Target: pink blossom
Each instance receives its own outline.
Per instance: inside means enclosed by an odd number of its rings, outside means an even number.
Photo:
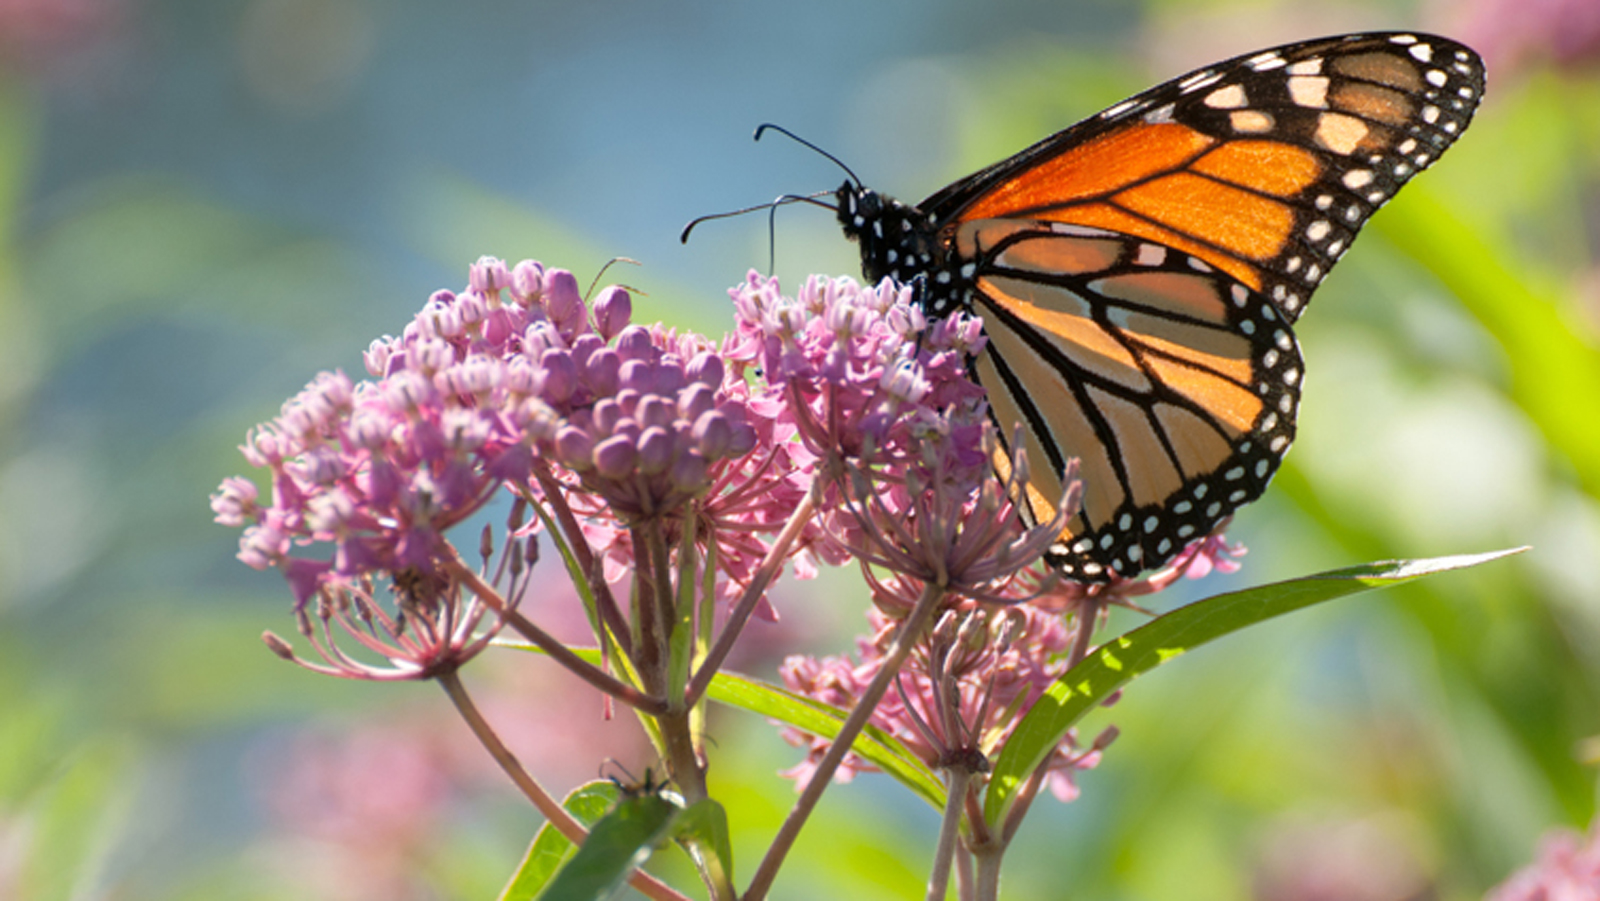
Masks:
[[[1483,56],[1490,72],[1508,72],[1542,59],[1569,68],[1591,65],[1600,59],[1600,5],[1590,0],[1468,0],[1441,8],[1439,18],[1443,20],[1444,30],[1475,49]]]
[[[1592,825],[1588,835],[1565,829],[1557,830],[1545,836],[1535,862],[1512,876],[1489,893],[1487,901],[1600,901],[1600,832]]]
[[[894,689],[879,704],[870,722],[901,740],[931,768],[949,766],[955,756],[973,751],[991,757],[1005,744],[1015,726],[1044,690],[1065,671],[1071,636],[1060,617],[1023,605],[1002,609],[970,602],[946,612],[939,625],[920,643],[897,678]],[[898,623],[874,609],[868,613],[872,634],[859,639],[856,657],[789,657],[779,671],[785,685],[791,690],[842,709],[850,709],[877,671]],[[1102,747],[1080,748],[1075,733],[1069,733],[1045,762],[1052,791],[1064,801],[1076,796],[1075,772],[1097,765]],[[830,742],[792,729],[785,730],[786,741],[807,748],[807,759],[786,773],[802,789]],[[851,754],[837,772],[840,782],[875,767]]]

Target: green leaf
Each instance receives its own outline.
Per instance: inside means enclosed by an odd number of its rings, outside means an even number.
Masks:
[[[519,867],[499,896],[499,901],[532,901],[547,884],[562,864],[572,857],[577,847],[547,821],[538,831]],[[588,828],[601,819],[617,799],[617,787],[609,781],[596,781],[580,786],[563,799],[563,807]]]
[[[722,672],[715,675],[706,693],[711,699],[780,721],[809,733],[828,738],[836,736],[849,712],[748,677]],[[874,764],[916,793],[937,809],[942,810],[945,802],[945,788],[935,773],[900,741],[878,727],[868,725],[853,743],[852,751]]]
[[[1007,817],[1020,787],[1065,735],[1084,715],[1136,677],[1189,650],[1236,631],[1283,614],[1340,597],[1409,581],[1426,575],[1473,566],[1524,550],[1516,549],[1477,555],[1367,564],[1219,595],[1175,609],[1105,644],[1057,680],[1022,719],[994,764],[985,804],[985,817],[993,828]]]
[[[805,697],[759,680],[722,671],[714,676],[706,694],[709,699],[777,720],[806,732],[828,738],[836,736],[849,712]],[[875,765],[920,796],[936,809],[942,810],[945,803],[945,789],[938,776],[907,747],[889,733],[869,724],[853,743],[852,751]],[[540,649],[525,642],[497,639],[495,645],[541,653]],[[598,660],[598,652],[593,649],[574,649],[575,653],[588,660]]]
[[[683,809],[655,792],[622,798],[613,809],[594,825],[584,843],[556,874],[539,898],[543,901],[596,901],[613,897],[622,887],[633,870],[643,865],[657,846],[670,837],[674,826]]]
[[[1501,249],[1433,196],[1425,186],[1412,186],[1374,222],[1374,228],[1430,271],[1503,345],[1511,368],[1510,395],[1540,429],[1548,442],[1567,456],[1587,491],[1600,496],[1600,418],[1572,414],[1592,407],[1594,397],[1600,396],[1600,355],[1589,340],[1572,328],[1562,304],[1528,286],[1539,282],[1532,272],[1520,271]]]
[[[733,885],[733,860],[730,833],[726,811],[717,801],[706,798],[687,808],[678,818],[674,837],[681,842],[711,883],[729,886]],[[709,851],[710,857],[704,856]]]

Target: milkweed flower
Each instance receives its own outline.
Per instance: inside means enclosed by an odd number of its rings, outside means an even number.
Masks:
[[[743,284],[731,290],[736,316],[731,356],[759,367],[768,385],[784,393],[779,420],[815,458],[845,458],[864,464],[921,464],[920,441],[941,416],[953,416],[969,425],[966,445],[954,449],[956,465],[946,469],[975,481],[988,464],[981,454],[978,429],[983,414],[983,391],[966,376],[965,357],[983,347],[980,321],[964,313],[931,322],[914,302],[911,289],[886,280],[875,287],[862,286],[853,279],[811,276],[793,299],[782,294],[777,280],[751,271]]]
[[[1022,716],[1066,668],[1070,636],[1060,617],[1023,604],[1003,609],[970,601],[946,612],[937,626],[918,645],[896,679],[895,688],[879,704],[870,722],[898,738],[932,768],[951,766],[963,755],[993,756],[1004,745]],[[868,613],[872,634],[859,640],[856,656],[788,657],[779,672],[789,690],[848,710],[877,672],[898,623],[875,609]],[[1107,739],[1082,748],[1074,730],[1065,736],[1044,763],[1051,791],[1063,802],[1077,797],[1076,772],[1097,766]],[[784,731],[785,740],[807,749],[806,759],[785,773],[803,789],[829,742],[791,728]],[[877,769],[853,753],[841,765],[837,778],[847,782],[857,773]]]

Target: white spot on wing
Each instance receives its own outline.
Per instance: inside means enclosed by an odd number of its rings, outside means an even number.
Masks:
[[[1205,97],[1204,102],[1206,106],[1216,109],[1238,109],[1247,105],[1248,99],[1244,87],[1238,84],[1233,84],[1213,91]]]
[[[1286,83],[1291,99],[1299,106],[1311,108],[1326,108],[1326,94],[1330,79],[1323,77],[1298,76],[1289,78]]]

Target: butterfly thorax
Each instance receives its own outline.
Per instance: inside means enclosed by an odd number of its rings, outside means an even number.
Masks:
[[[877,282],[886,277],[915,288],[917,301],[932,315],[941,316],[951,312],[960,301],[954,272],[949,270],[950,260],[932,217],[915,207],[847,181],[836,191],[838,218],[847,237],[858,242],[862,257],[863,273],[870,282]]]

